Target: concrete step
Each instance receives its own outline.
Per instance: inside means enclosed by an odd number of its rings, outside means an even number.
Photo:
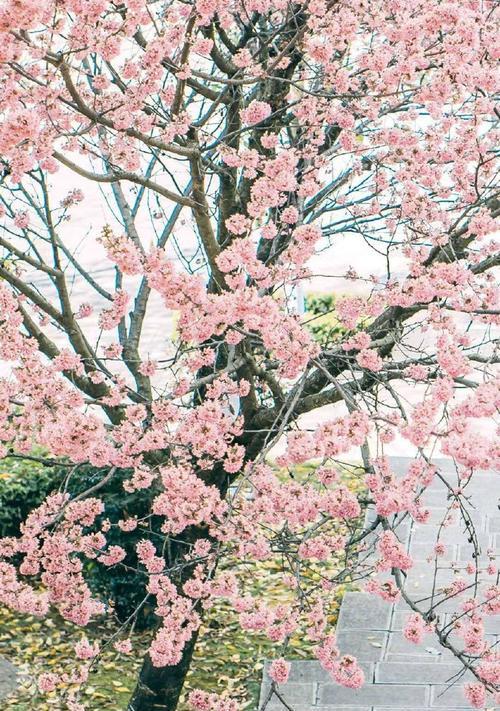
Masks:
[[[366,683],[362,688],[354,690],[345,688],[333,683],[321,683],[310,680],[306,683],[296,683],[290,682],[280,687],[279,692],[286,705],[274,694],[265,707],[265,711],[283,711],[288,708],[298,711],[372,711],[404,710],[419,711],[434,709],[453,711],[472,708],[465,699],[462,687],[465,679],[461,678],[453,684],[447,683],[428,683],[430,678],[438,679],[437,665],[427,664],[432,670],[427,680],[422,676],[426,670],[421,668],[417,676],[409,683],[404,681],[404,677],[396,679],[395,674],[401,670],[385,668],[384,675],[394,677],[394,683]],[[264,683],[259,708],[261,710],[269,692],[269,685]],[[405,665],[407,669],[404,676],[409,677],[412,668],[423,666],[409,663]],[[488,711],[499,711],[500,706],[488,705]],[[424,682],[418,684],[417,678]]]
[[[362,711],[403,710],[444,709],[452,711],[472,708],[465,699],[462,688],[463,680],[453,685],[445,684],[431,684],[385,683],[366,684],[360,689],[353,690],[342,687],[334,683],[324,684],[311,682],[299,684],[289,683],[280,687],[279,692],[286,704],[285,706],[275,694],[265,706],[265,711],[284,711],[287,707],[297,711]],[[269,686],[264,684],[259,709],[262,708],[269,691]],[[500,707],[491,705],[487,711],[498,711]]]

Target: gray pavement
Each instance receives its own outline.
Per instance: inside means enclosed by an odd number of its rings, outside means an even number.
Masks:
[[[12,692],[16,685],[16,681],[17,673],[15,667],[6,660],[0,657],[0,699],[6,696]]]
[[[451,652],[441,647],[436,637],[429,633],[419,646],[406,640],[402,633],[405,619],[410,613],[404,601],[393,605],[362,592],[348,592],[343,599],[337,625],[337,641],[341,652],[355,655],[365,671],[366,684],[358,690],[344,688],[334,683],[317,661],[293,661],[288,684],[280,685],[280,693],[292,711],[364,711],[425,710],[459,711],[472,708],[463,697],[462,685],[473,678],[470,672],[464,674],[462,665]],[[436,604],[443,597],[438,591],[451,582],[457,574],[450,569],[449,560],[463,561],[463,568],[458,571],[461,577],[468,578],[464,569],[475,550],[460,520],[440,532],[440,522],[447,512],[445,484],[436,478],[422,499],[431,509],[431,522],[425,525],[402,523],[397,532],[416,562],[406,580],[406,592],[415,601],[431,596],[428,605]],[[499,553],[500,512],[499,508],[500,474],[493,472],[478,472],[467,487],[468,507],[481,551],[481,563],[488,559],[484,554],[489,547]],[[440,622],[448,623],[464,598],[473,596],[473,589],[435,608]],[[486,617],[485,630],[489,641],[500,646],[500,615]],[[434,564],[425,560],[433,551],[438,535],[449,546],[446,555],[439,559],[436,576]],[[447,482],[457,486],[456,473],[448,460],[436,461]],[[266,665],[263,676],[259,709],[268,695],[270,684]],[[282,711],[288,708],[274,695],[266,707],[266,711]],[[403,458],[393,458],[395,472],[403,474],[411,460]],[[462,641],[455,636],[452,640],[460,649]],[[490,703],[488,711],[500,708]]]

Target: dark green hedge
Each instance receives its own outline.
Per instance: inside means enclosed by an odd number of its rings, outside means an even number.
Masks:
[[[316,340],[324,348],[330,347],[341,338],[345,331],[339,322],[335,313],[335,297],[331,294],[308,294],[305,298],[306,324]]]
[[[53,469],[47,468],[33,462],[9,458],[3,460],[0,464],[0,537],[19,535],[20,531],[19,527],[32,509],[39,505],[52,490],[57,489],[59,485],[56,481],[56,475]]]

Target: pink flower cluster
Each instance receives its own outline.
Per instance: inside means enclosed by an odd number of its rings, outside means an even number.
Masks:
[[[424,524],[437,514],[425,505],[425,491],[436,474],[426,457],[437,452],[452,459],[457,471],[442,527],[469,508],[467,482],[483,469],[500,469],[497,419],[500,402],[494,334],[500,322],[500,293],[493,269],[499,257],[494,192],[497,147],[498,33],[491,2],[472,0],[311,2],[288,34],[289,8],[283,0],[169,2],[157,13],[146,0],[4,0],[0,4],[0,125],[2,250],[0,292],[0,359],[10,370],[0,378],[0,455],[32,456],[34,447],[70,466],[88,463],[112,478],[118,467],[132,472],[123,485],[128,497],[151,488],[151,504],[144,516],[114,519],[96,490],[74,497],[72,480],[28,515],[17,538],[0,539],[0,601],[18,612],[44,616],[53,605],[66,619],[83,626],[106,609],[85,581],[86,564],[139,568],[161,623],[149,652],[154,666],[176,665],[200,624],[200,612],[220,597],[237,612],[241,627],[283,644],[305,626],[320,662],[338,684],[358,689],[364,674],[354,657],[341,654],[329,626],[329,610],[340,580],[319,563],[342,557],[346,574],[366,581],[365,590],[391,603],[402,598],[393,571],[409,571],[413,561],[391,526],[395,516]],[[480,679],[464,688],[473,708],[486,706],[500,683],[499,657],[486,632],[485,617],[500,613],[500,589],[494,552],[482,559],[449,562],[458,575],[435,595],[457,603],[450,627]],[[84,195],[78,186],[49,207],[49,177],[61,164],[80,179],[106,182],[119,211],[122,235],[106,226],[99,241],[117,276],[113,295],[73,265],[79,254],[67,249],[61,226]],[[374,263],[345,271],[346,294],[336,300],[333,343],[320,343],[309,318],[297,315],[289,297],[358,240],[374,247]],[[382,525],[373,533],[379,560],[368,557],[364,537],[353,546],[362,512],[358,496],[343,484],[340,461],[363,447],[366,489]],[[292,602],[274,607],[246,594],[242,568],[280,556],[279,580]],[[175,331],[155,361],[137,340],[143,327],[141,307],[159,298]],[[69,674],[41,674],[38,687],[45,693],[83,683],[100,649],[85,638],[74,649],[83,663]],[[61,285],[70,274],[108,301],[98,316],[99,339],[93,339],[91,297],[77,307],[72,289]],[[405,475],[397,477],[385,455],[395,437],[402,437],[417,455]],[[195,690],[188,699],[197,711],[237,711],[234,700]],[[406,620],[404,637],[417,644],[438,625],[423,609]],[[193,573],[176,587],[165,550],[179,536],[186,553],[174,563]],[[145,531],[134,552],[111,543],[115,525],[122,534]],[[201,266],[166,256],[200,242]],[[332,403],[337,411],[309,428],[298,419]],[[269,669],[275,683],[285,683],[290,665],[280,656]],[[277,473],[263,459],[277,440],[285,441]],[[429,559],[444,565],[453,551],[438,539]],[[34,271],[52,283],[45,296],[30,278]],[[66,693],[69,711],[81,711],[76,689]],[[229,554],[235,573],[216,567]],[[253,24],[250,38],[243,25],[252,17],[268,18]],[[304,571],[322,569],[313,586]],[[131,650],[128,638],[115,644],[124,654]],[[162,531],[147,528],[158,515]],[[151,230],[143,227],[150,206]]]
[[[410,569],[413,564],[412,558],[408,555],[403,546],[398,540],[394,532],[388,530],[380,534],[377,547],[380,557],[376,567],[382,571],[397,568],[405,571]]]
[[[189,468],[165,467],[161,469],[161,480],[165,491],[154,498],[152,506],[153,513],[166,519],[162,527],[163,532],[178,533],[189,526],[204,523],[210,524],[224,516],[227,506],[221,499],[218,490],[213,486],[208,486],[193,472]]]
[[[190,691],[188,698],[188,703],[194,711],[238,711],[238,706],[237,702],[228,698],[224,698],[214,693],[210,693],[197,689]]]
[[[288,680],[291,664],[284,659],[280,658],[273,661],[270,666],[268,672],[271,679],[275,682],[279,684],[286,683]]]
[[[99,326],[104,330],[111,330],[115,328],[126,314],[130,296],[125,291],[119,290],[113,295],[113,303],[110,308],[102,310],[99,316]]]
[[[164,575],[155,575],[150,577],[148,591],[156,596],[156,606],[155,611],[158,616],[162,618],[162,624],[156,633],[151,645],[149,652],[153,665],[157,667],[171,666],[178,664],[182,657],[182,653],[185,646],[200,625],[199,615],[195,611],[191,600],[178,594],[172,582]]]
[[[404,638],[418,645],[423,639],[424,635],[427,630],[427,627],[421,615],[416,613],[408,616],[403,629]]]
[[[94,615],[102,614],[104,607],[98,600],[94,599],[82,574],[83,565],[77,554],[82,553],[90,558],[96,557],[96,553],[105,543],[105,538],[100,534],[83,534],[83,528],[92,525],[102,509],[102,502],[92,499],[69,503],[66,496],[55,493],[29,515],[22,528],[22,536],[18,539],[0,539],[0,554],[4,559],[19,554],[23,556],[20,573],[28,576],[39,575],[46,592],[36,592],[34,588],[19,581],[13,566],[0,561],[0,595],[4,603],[17,610],[40,616],[48,612],[49,604],[55,605],[63,617],[80,625],[86,625]],[[63,516],[61,527],[51,531],[51,526]]]
[[[247,124],[254,124],[262,122],[271,115],[271,106],[265,102],[254,100],[250,102],[247,108],[243,109],[240,113],[242,121]]]
[[[464,686],[464,693],[465,697],[472,707],[481,709],[485,707],[486,701],[486,691],[484,686],[480,683],[469,683]]]
[[[356,357],[357,363],[363,368],[369,370],[373,372],[378,372],[382,370],[383,366],[383,362],[381,358],[375,350],[371,349],[363,349]]]
[[[360,688],[364,684],[365,680],[364,674],[355,657],[348,655],[341,656],[336,644],[336,640],[334,634],[330,634],[323,638],[321,645],[316,650],[316,655],[323,668],[330,673],[334,681],[343,686],[354,689]]]
[[[143,255],[137,245],[129,238],[125,236],[116,237],[110,229],[104,229],[101,241],[106,250],[107,257],[114,262],[119,268],[123,274],[133,275],[143,272]]]

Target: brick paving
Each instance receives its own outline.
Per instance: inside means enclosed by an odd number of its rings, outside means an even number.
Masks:
[[[470,673],[462,674],[462,665],[429,634],[419,646],[404,639],[402,628],[409,612],[404,602],[391,605],[381,599],[359,592],[349,592],[344,596],[337,625],[337,641],[341,652],[356,655],[364,670],[367,682],[361,689],[353,690],[336,685],[316,661],[293,661],[288,684],[280,686],[280,693],[293,711],[388,711],[401,710],[422,711],[426,710],[459,711],[472,708],[463,697],[462,684],[472,678]],[[438,535],[439,523],[446,511],[445,484],[436,478],[422,499],[431,511],[431,522],[424,525],[402,523],[396,528],[399,537],[416,561],[406,580],[406,590],[411,599],[418,600],[432,593],[435,566],[425,560],[432,552]],[[489,548],[500,549],[500,475],[493,472],[478,472],[467,488],[472,519],[482,554]],[[474,548],[464,533],[464,524],[457,523],[441,531],[440,538],[449,547],[436,577],[436,589],[448,583],[454,574],[447,565],[447,560],[469,561]],[[500,645],[500,615],[486,617],[486,632],[489,640]],[[447,622],[460,603],[455,599],[437,607],[438,620]],[[456,475],[449,460],[435,460],[447,481],[456,485]],[[393,468],[398,473],[404,473],[411,459],[392,458]],[[274,695],[266,707],[266,711],[282,711],[287,708]],[[270,682],[265,667],[259,709],[267,697]],[[499,706],[490,706],[487,711],[500,710]],[[452,641],[459,646],[460,639]],[[368,521],[373,512],[367,513]]]

